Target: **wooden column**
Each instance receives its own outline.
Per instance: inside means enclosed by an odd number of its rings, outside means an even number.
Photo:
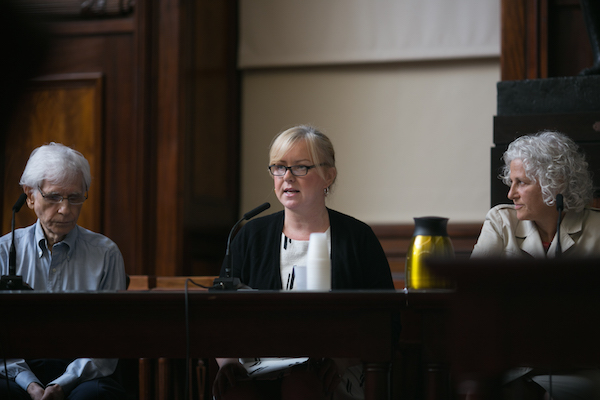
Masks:
[[[593,65],[593,57],[579,0],[502,0],[501,5],[501,80],[512,80],[539,79],[551,77],[574,76],[584,69]]]
[[[183,11],[181,2],[174,0],[164,0],[159,3],[158,17],[158,38],[157,49],[158,59],[157,104],[157,155],[156,162],[157,174],[156,187],[153,192],[156,197],[156,275],[177,275],[181,273],[182,245],[183,236],[182,231],[182,142],[183,138],[182,117],[182,51],[181,47],[182,33],[179,25]]]

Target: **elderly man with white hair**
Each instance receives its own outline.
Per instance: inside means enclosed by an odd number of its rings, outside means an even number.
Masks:
[[[116,244],[105,236],[78,226],[77,222],[91,183],[90,164],[80,152],[56,142],[36,148],[31,154],[19,183],[27,197],[27,204],[38,216],[36,224],[15,231],[14,242],[16,250],[16,272],[33,290],[51,292],[80,291],[109,291],[126,289],[126,276],[122,254]],[[63,399],[81,400],[88,399],[122,399],[126,397],[123,388],[110,377],[115,371],[118,360],[81,358],[73,360],[48,360],[44,359],[28,360],[12,359],[0,364],[0,398],[6,398],[30,400]],[[9,273],[9,251],[12,240],[11,234],[0,237],[0,270],[3,276]],[[43,319],[52,316],[39,316],[32,310],[31,318],[40,318],[40,335],[43,335]]]

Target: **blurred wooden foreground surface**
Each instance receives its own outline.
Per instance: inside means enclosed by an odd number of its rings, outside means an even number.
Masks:
[[[191,340],[189,351],[190,357],[254,357],[258,355],[271,356],[352,357],[364,360],[367,399],[389,399],[390,369],[394,346],[392,338],[392,316],[407,306],[407,294],[403,291],[307,292],[290,293],[262,291],[230,292],[190,291],[187,315]],[[5,305],[5,320],[11,322],[0,333],[0,340],[4,345],[4,357],[51,357],[186,358],[186,313],[184,291],[128,291],[112,293],[0,293],[0,303]],[[45,322],[44,334],[40,334],[38,323],[28,318],[32,309],[39,315],[55,315]]]
[[[448,349],[447,355],[456,384],[465,383],[476,399],[499,399],[504,373],[511,368],[523,366],[539,368],[542,374],[553,372],[585,368],[597,368],[600,357],[600,321],[597,310],[600,306],[600,293],[598,289],[600,282],[600,259],[572,259],[565,258],[550,260],[471,260],[467,262],[455,263],[437,262],[431,266],[437,273],[456,281],[457,290],[449,299],[446,326],[447,342],[452,344]]]

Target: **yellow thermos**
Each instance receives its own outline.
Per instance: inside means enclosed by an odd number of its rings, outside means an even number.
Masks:
[[[447,228],[448,218],[438,217],[422,217],[418,218],[414,218],[415,224],[415,229],[407,253],[405,269],[405,285],[407,289],[452,288],[452,283],[440,277],[434,276],[425,263],[424,260],[429,257],[454,258],[454,251],[452,243],[447,233]]]

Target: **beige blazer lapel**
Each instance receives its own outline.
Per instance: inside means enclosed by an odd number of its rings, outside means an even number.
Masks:
[[[515,231],[515,236],[520,240],[519,246],[521,250],[529,254],[535,258],[546,258],[546,254],[543,247],[539,233],[535,224],[531,221],[526,220],[524,221],[519,221]]]
[[[561,248],[563,253],[575,244],[573,237],[577,235],[582,231],[583,219],[583,213],[566,212],[560,226],[560,238]],[[548,257],[555,257],[557,243],[556,234],[548,251]]]

